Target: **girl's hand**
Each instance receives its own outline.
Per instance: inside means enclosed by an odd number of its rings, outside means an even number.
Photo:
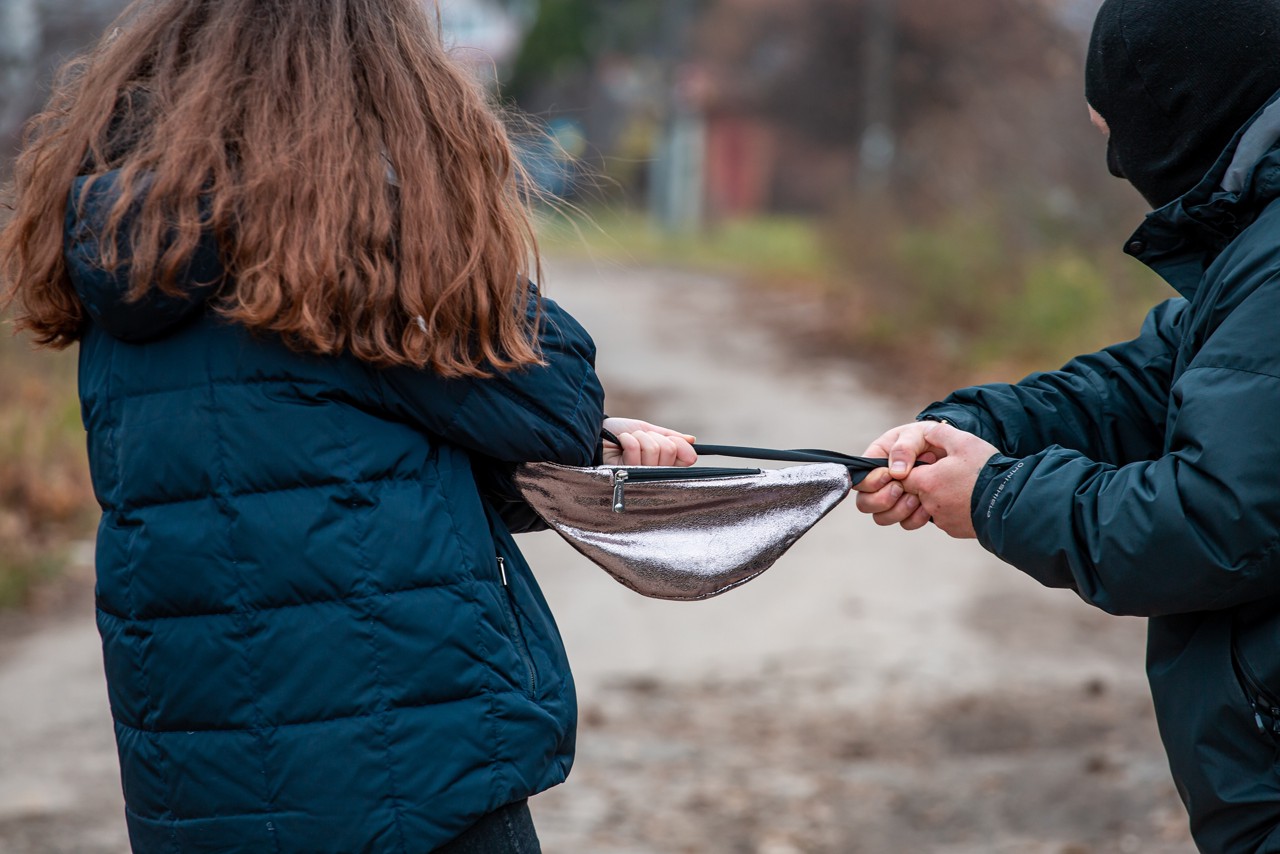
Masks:
[[[604,421],[603,428],[618,437],[620,444],[604,441],[603,446],[603,461],[605,465],[644,466],[692,466],[697,460],[697,455],[691,446],[696,437],[640,420],[625,418],[608,418]]]

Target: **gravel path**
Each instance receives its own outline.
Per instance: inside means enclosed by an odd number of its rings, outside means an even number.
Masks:
[[[1103,617],[1064,593],[1043,590],[970,544],[950,541],[934,529],[914,534],[879,529],[857,514],[850,501],[833,512],[763,577],[716,600],[694,604],[646,601],[617,584],[549,533],[521,539],[559,620],[577,675],[582,713],[579,760],[569,783],[532,801],[548,854],[878,852],[1191,852],[1183,815],[1164,765],[1142,673],[1143,623]],[[637,414],[726,444],[825,447],[857,453],[883,429],[908,418],[914,409],[867,393],[846,364],[801,362],[757,318],[782,306],[744,306],[742,293],[723,280],[668,271],[637,271],[583,263],[554,263],[545,290],[572,310],[596,336],[612,414]],[[43,618],[0,621],[0,853],[118,854],[127,850],[98,645],[84,583],[68,605]]]

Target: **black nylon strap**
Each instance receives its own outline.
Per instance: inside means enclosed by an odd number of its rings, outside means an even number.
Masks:
[[[853,472],[868,473],[876,469],[888,467],[888,460],[854,456],[828,450],[814,449],[804,449],[782,450],[734,446],[696,444],[692,446],[699,455],[722,456],[738,458],[807,463],[833,463],[846,466]]]
[[[889,460],[848,455],[843,453],[819,449],[802,449],[784,450],[722,445],[694,444],[693,449],[701,456],[721,456],[748,459],[806,463],[832,463],[846,466],[852,473],[865,475],[879,468],[888,467]],[[601,429],[602,438],[619,445],[618,438],[608,431]],[[855,483],[859,482],[862,478],[855,478]]]

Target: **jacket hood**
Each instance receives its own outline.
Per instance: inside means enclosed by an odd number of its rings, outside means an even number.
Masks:
[[[226,276],[216,239],[211,233],[203,237],[185,268],[176,278],[188,288],[184,296],[170,296],[153,287],[139,299],[131,300],[127,296],[130,286],[128,216],[118,236],[118,258],[127,259],[112,270],[103,268],[101,235],[112,207],[119,198],[119,171],[76,177],[65,205],[64,254],[70,280],[93,322],[115,337],[125,341],[140,342],[161,337],[202,311],[208,301],[220,288]],[[141,197],[131,205],[130,216],[136,215],[142,201]],[[144,180],[140,192],[147,192]]]
[[[1236,134],[1205,177],[1187,193],[1151,213],[1126,244],[1125,252],[1149,265],[1185,297],[1192,297],[1202,275],[1215,258],[1280,196],[1280,92],[1277,92]]]
[[[1124,177],[1155,207],[1162,207],[1198,184],[1237,131],[1280,86],[1280,5],[1271,0],[1234,0],[1225,3],[1199,0],[1105,0],[1094,23],[1085,69],[1085,97],[1110,127],[1109,164]]]

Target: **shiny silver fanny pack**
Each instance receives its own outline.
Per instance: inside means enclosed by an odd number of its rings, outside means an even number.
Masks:
[[[699,455],[809,463],[780,469],[691,467],[682,468],[605,466],[582,468],[546,463],[523,464],[516,469],[515,484],[525,501],[572,546],[626,586],[651,599],[698,600],[717,596],[762,574],[804,534],[847,496],[854,484],[888,462],[816,450],[778,451],[766,449],[697,445]]]

